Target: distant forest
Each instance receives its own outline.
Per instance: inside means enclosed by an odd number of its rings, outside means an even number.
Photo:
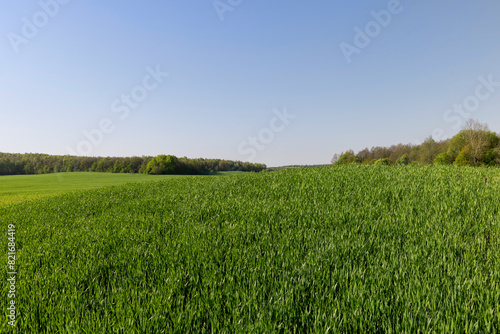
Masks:
[[[351,150],[335,155],[332,160],[332,164],[336,165],[353,164],[370,164],[393,165],[424,164],[465,166],[500,166],[500,136],[493,132],[491,132],[486,124],[482,124],[474,120],[469,120],[461,131],[451,139],[437,142],[430,137],[426,139],[421,145],[401,144],[388,147],[373,147],[370,149],[366,148],[356,153]]]
[[[189,159],[185,157],[180,158],[170,155],[161,155],[154,157],[147,156],[139,157],[89,157],[67,156],[28,153],[23,154],[0,153],[0,175],[14,175],[43,174],[59,172],[98,172],[121,173],[141,173],[157,175],[166,174],[188,174],[192,175],[223,171],[234,171],[259,172],[266,169],[266,165],[246,162],[215,159]]]

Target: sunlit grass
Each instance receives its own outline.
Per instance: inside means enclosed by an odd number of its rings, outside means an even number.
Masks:
[[[154,176],[142,174],[124,174],[102,173],[92,173],[77,172],[73,173],[60,173],[37,175],[0,176],[0,206],[48,196],[56,195],[78,190],[82,190],[127,183],[148,181],[164,179],[166,177],[181,177],[179,176]]]
[[[498,169],[431,167],[342,166],[313,169],[290,169],[272,173],[230,175],[221,177],[168,178],[158,182],[130,184],[51,197],[0,208],[0,227],[16,223],[18,255],[18,329],[20,333],[163,333],[204,332],[208,333],[371,332],[417,333],[499,332],[500,328],[500,210]],[[6,301],[7,284],[3,284],[0,300]],[[0,331],[7,332],[7,326],[4,321]],[[6,263],[6,255],[2,254],[0,262]]]

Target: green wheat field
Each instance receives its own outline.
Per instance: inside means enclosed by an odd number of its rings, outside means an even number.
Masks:
[[[54,175],[0,178],[0,226],[3,230],[1,262],[7,266],[8,224],[15,224],[17,333],[252,333],[431,332],[444,333],[500,331],[500,174],[498,169],[419,166],[397,167],[350,165],[307,169],[297,168],[268,173],[244,173],[213,176],[157,177],[120,175],[122,179],[112,183],[110,174],[63,175],[61,181]],[[8,273],[4,270],[1,297],[3,312],[7,314]],[[6,191],[5,182],[22,183],[23,177],[33,188]],[[2,322],[0,332],[9,333],[7,320]],[[50,179],[53,189],[44,185],[44,177]]]
[[[73,172],[69,173],[63,173],[32,175],[16,175],[0,176],[0,206],[8,204],[17,203],[33,199],[61,194],[76,191],[114,185],[119,185],[127,183],[157,180],[167,178],[186,177],[181,175],[158,176],[153,176],[144,174],[104,173]]]

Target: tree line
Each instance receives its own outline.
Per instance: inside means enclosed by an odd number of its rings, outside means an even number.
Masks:
[[[427,138],[421,145],[404,144],[400,144],[387,147],[373,147],[370,149],[366,148],[356,153],[351,150],[333,156],[332,165],[356,164],[407,165],[414,164],[454,165],[459,166],[500,166],[500,136],[494,132],[490,131],[487,125],[474,120],[468,120],[462,130],[452,138],[437,142],[431,137]]]
[[[234,171],[259,172],[267,169],[266,165],[246,162],[215,159],[190,159],[185,157],[179,158],[172,155],[167,155],[135,157],[89,157],[53,155],[28,153],[22,154],[0,153],[0,175],[15,175],[42,174],[62,172],[98,172],[121,173],[140,173],[157,175],[166,174],[186,174],[195,175],[223,171]]]

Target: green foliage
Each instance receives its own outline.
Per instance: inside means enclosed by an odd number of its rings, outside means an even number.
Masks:
[[[434,165],[448,165],[452,163],[452,161],[448,153],[447,152],[443,152],[443,153],[438,154],[436,158],[434,160]]]
[[[350,150],[346,152],[341,154],[337,161],[334,163],[337,165],[343,165],[357,163],[361,163],[361,160],[356,156],[352,150]]]
[[[380,159],[375,162],[375,165],[382,165],[387,166],[391,165],[391,160],[387,158],[382,158],[384,159]]]
[[[487,132],[488,141],[489,143],[488,147],[490,148],[494,148],[500,144],[500,137],[494,132],[488,131],[490,132]]]
[[[483,159],[483,164],[486,166],[495,166],[497,162],[498,156],[499,158],[499,153],[497,149],[493,148],[485,152]]]
[[[498,305],[500,274],[499,175],[496,169],[461,168],[458,176],[454,166],[436,167],[427,166],[382,168],[375,166],[351,165],[313,169],[293,168],[271,173],[245,173],[218,177],[206,176],[170,177],[162,181],[89,190],[12,205],[0,209],[0,227],[15,224],[18,275],[16,301],[19,312],[16,326],[19,333],[295,333],[428,333],[494,333],[500,328]],[[4,284],[0,298],[6,302],[8,285]],[[7,321],[0,323],[0,332],[9,333]],[[7,263],[7,251],[0,255],[2,263]],[[7,249],[7,238],[2,238],[1,249]],[[488,177],[488,184],[483,183],[482,175]]]
[[[454,162],[454,165],[457,166],[470,166],[471,164],[471,163],[466,154],[467,153],[461,152],[457,157]]]
[[[154,157],[128,157],[124,158],[108,157],[103,158],[97,157],[54,156],[42,154],[18,154],[0,153],[0,175],[13,175],[44,174],[56,172],[98,172],[121,173],[146,173],[147,166],[151,161],[157,159],[151,165],[150,170],[158,171],[164,167],[163,164],[171,165],[171,162],[160,161],[166,156],[160,156],[159,160]],[[189,159],[185,157],[181,158],[170,156],[170,159],[176,159],[175,168],[179,174],[192,174],[194,175],[219,171],[246,171],[259,172],[267,167],[262,164],[256,164],[247,162],[223,160],[219,159]],[[170,174],[168,167],[164,173],[158,172],[160,174]]]
[[[396,164],[400,166],[406,166],[410,163],[410,159],[407,153],[403,154],[399,159],[396,160]]]
[[[177,174],[181,172],[181,167],[178,160],[175,156],[167,155],[159,155],[151,160],[147,165],[146,170],[147,174],[159,175],[172,174]]]
[[[432,164],[437,156],[440,152],[438,143],[431,137],[428,137],[421,145],[415,160],[419,163],[422,164]]]
[[[387,158],[397,165],[405,164],[407,163],[425,165],[431,164],[444,165],[455,163],[458,165],[489,166],[500,166],[500,136],[493,132],[489,131],[488,126],[473,120],[469,120],[461,131],[451,138],[437,142],[432,137],[428,137],[421,145],[406,145],[400,144],[387,147],[373,147],[370,149],[366,148],[360,151],[356,154],[352,151],[345,152],[336,163],[340,165],[352,163],[360,163],[364,165],[372,164],[378,160]]]
[[[451,139],[447,152],[449,156],[451,161],[455,161],[455,160],[460,153],[464,148],[466,145],[465,137],[464,135],[464,131],[462,130],[456,135]]]

